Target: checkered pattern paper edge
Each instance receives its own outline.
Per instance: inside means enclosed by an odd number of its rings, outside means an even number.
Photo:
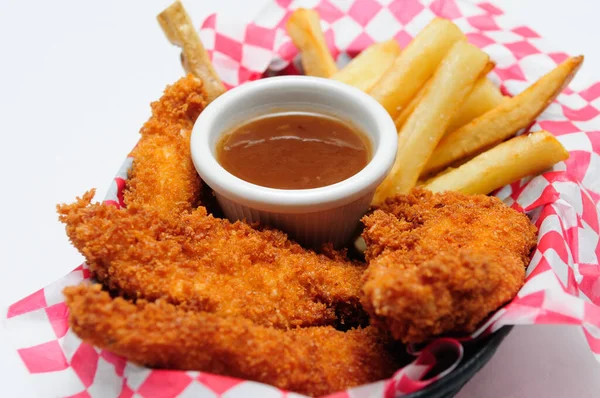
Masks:
[[[514,208],[528,213],[539,228],[538,247],[528,268],[526,283],[513,301],[493,315],[470,339],[495,331],[504,325],[527,324],[570,324],[582,329],[592,353],[600,360],[600,271],[599,265],[600,137],[600,82],[585,81],[579,76],[538,119],[532,130],[544,129],[554,134],[570,152],[570,158],[542,176],[517,182],[500,190],[496,195]],[[435,16],[451,19],[465,32],[471,42],[488,52],[497,65],[491,76],[509,94],[515,95],[567,57],[565,53],[555,50],[530,28],[514,23],[499,9],[489,3],[454,0],[274,0],[249,24],[230,23],[221,16],[212,15],[201,24],[200,34],[223,81],[229,88],[274,73],[297,73],[297,52],[282,28],[290,12],[299,7],[316,8],[320,13],[328,46],[340,65],[373,42],[396,38],[403,47]],[[65,286],[76,284],[89,278],[89,272],[83,264],[65,277],[10,306],[5,321],[9,334],[31,376],[31,382],[46,396],[79,397],[241,397],[248,396],[289,397],[298,396],[263,384],[198,372],[154,370],[136,366],[113,354],[82,343],[68,328],[68,312],[61,291]],[[415,391],[452,372],[462,358],[462,344],[457,339],[437,339],[415,354],[415,361],[397,372],[392,379],[337,393],[334,397],[392,397]],[[128,158],[115,179],[107,198],[107,204],[122,206],[122,193],[132,159]],[[421,380],[440,359],[439,352],[444,352],[445,370],[432,379]]]

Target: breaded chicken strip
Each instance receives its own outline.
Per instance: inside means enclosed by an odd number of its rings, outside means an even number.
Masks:
[[[139,132],[143,135],[131,155],[134,159],[128,178],[124,199],[127,206],[134,204],[141,205],[148,205],[165,214],[176,213],[193,209],[198,203],[201,182],[193,164],[190,153],[190,137],[193,125],[198,116],[207,104],[202,81],[190,75],[167,87],[160,100],[152,104],[152,115]]]
[[[310,395],[318,396],[390,377],[398,366],[385,347],[389,342],[387,334],[371,327],[341,332],[331,327],[314,327],[284,331],[255,325],[252,321],[242,318],[217,315],[204,312],[185,311],[162,300],[152,303],[139,299],[135,305],[121,298],[112,299],[107,292],[103,292],[100,285],[81,285],[65,289],[72,330],[86,342],[123,356],[133,362],[150,367],[211,372],[271,384],[280,388]]]
[[[363,233],[368,249],[366,255],[370,265],[365,273],[362,302],[364,307],[378,325],[391,331],[394,337],[405,342],[421,342],[437,335],[450,332],[471,332],[492,312],[513,298],[524,282],[525,269],[529,262],[531,251],[536,243],[536,229],[525,215],[509,208],[496,198],[480,195],[469,196],[457,193],[432,194],[428,191],[416,189],[410,195],[400,195],[390,199],[372,214],[362,218],[366,228]]]
[[[193,309],[217,313],[223,316],[242,316],[261,325],[282,328],[335,324],[358,324],[364,316],[359,300],[362,273],[366,267],[346,261],[340,254],[327,257],[305,249],[287,239],[284,233],[270,230],[258,231],[241,222],[233,223],[207,215],[203,206],[190,213],[184,212],[178,217],[166,216],[151,207],[131,205],[124,210],[101,204],[90,204],[94,192],[90,192],[73,204],[58,206],[60,220],[66,224],[67,233],[73,244],[85,257],[90,267],[100,282],[130,298],[143,298],[151,301],[162,298],[169,302]]]

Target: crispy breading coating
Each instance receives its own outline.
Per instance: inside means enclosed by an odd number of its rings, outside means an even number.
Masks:
[[[167,88],[160,99],[152,104],[152,116],[141,129],[141,138],[131,155],[134,159],[128,178],[124,198],[126,205],[148,205],[166,214],[192,210],[198,203],[201,181],[194,167],[190,152],[190,137],[193,125],[199,114],[207,106],[206,97],[202,81],[189,75]]]
[[[537,230],[525,215],[507,207],[499,199],[482,195],[469,196],[457,193],[432,194],[428,191],[417,189],[408,195],[399,195],[386,201],[379,210],[363,218],[365,229],[363,233],[368,249],[366,255],[370,265],[365,273],[362,302],[364,307],[378,325],[390,330],[394,337],[405,342],[421,342],[437,335],[450,332],[471,332],[491,313],[514,297],[524,282],[525,268],[529,262],[531,251],[536,243]]]
[[[242,316],[258,324],[280,328],[335,324],[358,324],[364,316],[359,300],[363,265],[349,262],[342,256],[327,256],[308,250],[289,240],[284,233],[272,230],[258,231],[241,222],[233,223],[207,215],[203,206],[190,213],[181,213],[179,217],[166,216],[153,208],[130,205],[126,210],[99,204],[90,204],[94,192],[90,192],[73,204],[58,206],[60,220],[66,224],[67,233],[75,247],[84,255],[91,269],[102,283],[128,297],[152,300],[164,298],[171,303],[220,314]]]
[[[389,377],[399,365],[392,359],[389,333],[370,327],[339,331],[330,325],[345,329],[365,323],[366,317],[359,300],[364,264],[349,263],[344,254],[330,250],[317,254],[290,241],[284,233],[272,230],[257,230],[241,222],[234,223],[208,215],[205,206],[198,207],[201,185],[190,156],[190,135],[194,121],[206,105],[204,89],[200,81],[188,75],[167,89],[160,100],[152,104],[153,115],[141,130],[142,137],[133,152],[134,162],[129,174],[125,194],[126,209],[91,203],[94,192],[88,192],[74,204],[58,206],[58,212],[72,242],[85,257],[95,277],[114,293],[125,296],[113,299],[98,286],[82,285],[65,289],[72,330],[85,341],[111,351],[139,364],[159,368],[200,370],[263,382],[309,395],[321,395]]]
[[[387,334],[372,327],[353,329],[346,332],[338,331],[331,327],[317,327],[283,330],[259,326],[247,319],[203,312],[185,311],[162,300],[152,303],[139,299],[135,305],[121,298],[113,299],[97,285],[92,286],[80,285],[65,289],[70,315],[71,327],[78,336],[87,342],[108,350],[139,364],[157,368],[204,371],[271,384],[280,388],[314,396],[318,396],[390,377],[398,366],[385,347],[389,342]]]

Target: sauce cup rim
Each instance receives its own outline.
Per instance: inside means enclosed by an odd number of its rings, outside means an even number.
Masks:
[[[393,121],[385,109],[369,95],[358,89],[343,83],[328,79],[308,76],[278,76],[253,81],[234,88],[220,96],[207,106],[195,122],[191,136],[191,154],[194,165],[202,180],[216,192],[233,201],[261,211],[285,213],[297,213],[321,211],[344,205],[360,198],[377,187],[383,181],[393,164],[397,150],[397,131]],[[363,118],[367,114],[376,124],[375,128],[363,132],[372,140],[372,156],[368,164],[356,174],[344,180],[334,184],[312,189],[278,189],[261,186],[243,180],[224,169],[217,160],[209,132],[216,128],[215,124],[219,118],[227,118],[236,112],[234,104],[246,99],[250,100],[256,93],[266,94],[271,90],[290,90],[301,86],[317,94],[321,90],[326,90],[336,95],[345,96],[360,104]],[[357,114],[352,116],[348,121],[354,124],[362,116]],[[337,104],[330,104],[330,109],[335,109]],[[221,136],[229,131],[221,131],[217,134]],[[373,143],[375,135],[379,144]]]

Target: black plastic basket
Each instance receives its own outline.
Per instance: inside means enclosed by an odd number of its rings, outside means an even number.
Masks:
[[[464,358],[455,370],[446,376],[421,390],[403,397],[406,398],[449,398],[454,397],[467,382],[490,360],[505,337],[509,334],[513,327],[506,325],[493,334],[476,342],[466,344]]]

